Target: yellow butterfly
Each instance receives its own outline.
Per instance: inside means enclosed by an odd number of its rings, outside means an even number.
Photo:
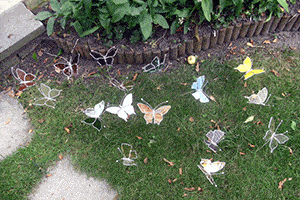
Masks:
[[[265,72],[265,70],[261,69],[252,69],[252,62],[250,58],[248,57],[244,60],[243,64],[241,64],[237,67],[233,69],[235,69],[239,70],[241,72],[245,72],[244,79],[245,80],[246,80],[256,74],[259,74]]]

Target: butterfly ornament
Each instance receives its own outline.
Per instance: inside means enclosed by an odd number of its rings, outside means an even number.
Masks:
[[[138,158],[137,157],[137,154],[135,150],[132,150],[132,145],[126,143],[122,143],[121,146],[121,150],[118,146],[118,149],[121,153],[123,156],[124,157],[119,160],[122,160],[123,160],[123,165],[128,166],[136,165],[138,164],[134,163],[134,159]],[[118,160],[115,162],[119,162],[120,161]]]
[[[26,73],[26,72],[18,68],[14,71],[14,69],[15,68],[11,67],[11,72],[14,77],[19,81],[20,86],[18,90],[21,91],[22,91],[28,87],[35,85],[37,83],[33,80],[37,77],[36,76],[30,73]]]
[[[119,106],[115,106],[109,107],[105,110],[108,112],[114,114],[116,114],[121,118],[127,122],[127,118],[128,119],[130,115],[135,114],[134,107],[131,105],[133,100],[132,99],[132,93],[129,93],[131,94],[126,95],[122,102]]]
[[[91,125],[97,130],[100,131],[102,129],[101,118],[100,116],[102,115],[105,108],[105,103],[103,99],[102,101],[94,106],[94,108],[88,108],[82,112],[88,116],[88,118],[83,121],[82,122],[86,124]]]
[[[276,133],[283,120],[282,119],[275,131],[275,120],[274,122],[273,117],[271,117],[270,120],[268,127],[269,129],[266,133],[263,139],[266,141],[267,141],[263,146],[269,143],[269,146],[271,150],[270,153],[274,153],[272,152],[277,148],[278,144],[283,144],[289,140],[289,138],[285,135],[284,134],[288,132],[287,130],[285,133],[277,134]]]
[[[212,163],[211,160],[207,159],[201,159],[200,165],[197,165],[199,169],[203,172],[209,181],[213,186],[214,184],[216,188],[217,186],[212,176],[213,175],[224,174],[224,172],[219,173],[215,173],[217,172],[224,168],[226,162],[222,162],[218,161]]]
[[[146,120],[146,124],[153,123],[153,119],[155,124],[161,125],[160,124],[163,119],[163,115],[164,115],[170,110],[171,106],[169,105],[167,105],[159,107],[161,105],[165,103],[168,103],[168,101],[163,102],[161,103],[153,109],[150,105],[150,104],[145,101],[142,99],[140,99],[146,103],[147,104],[139,103],[137,105],[140,110],[144,115],[144,119]]]
[[[119,82],[118,80],[114,78],[110,78],[110,82],[112,85],[125,92],[128,92],[132,90],[134,86],[134,82],[130,80],[125,82],[123,81],[124,82]]]
[[[209,148],[215,153],[217,152],[217,148],[219,148],[220,150],[221,152],[221,150],[218,145],[217,145],[220,141],[224,139],[224,135],[225,133],[223,131],[219,130],[215,130],[213,131],[209,131],[206,135],[208,139],[209,140],[204,140],[205,144],[208,145]]]
[[[236,69],[241,72],[245,72],[244,76],[244,80],[246,80],[251,77],[257,74],[259,74],[265,72],[265,70],[261,69],[252,69],[252,62],[250,58],[248,57],[244,60],[243,64],[241,64],[237,67],[233,69]]]
[[[50,87],[45,84],[41,83],[40,88],[38,88],[38,89],[43,96],[43,97],[36,100],[33,104],[33,105],[37,105],[42,106],[44,105],[55,109],[55,101],[57,100],[53,99],[60,95],[60,92],[63,90],[51,89]]]
[[[208,98],[206,93],[203,90],[203,89],[205,86],[204,81],[205,83],[205,75],[201,76],[197,78],[197,82],[193,82],[192,87],[191,85],[191,89],[195,89],[197,91],[192,94],[196,100],[198,100],[198,98],[201,103],[205,103],[209,102],[209,98]]]
[[[78,74],[78,64],[80,55],[79,53],[74,55],[73,54],[74,49],[79,39],[77,39],[73,48],[71,52],[70,60],[68,61],[66,58],[62,57],[61,58],[66,61],[64,62],[60,62],[53,65],[55,67],[55,71],[59,72],[58,73],[62,71],[63,75],[67,77],[69,79],[73,76]],[[57,57],[55,55],[48,53],[46,54]]]
[[[142,72],[148,72],[152,73],[160,70],[164,67],[166,58],[166,54],[165,53],[163,62],[160,62],[160,60],[158,56],[155,57],[151,62],[152,63],[145,65],[147,66],[145,66],[141,68],[145,71]]]
[[[271,93],[268,97],[268,90],[265,86],[264,88],[260,90],[257,94],[253,94],[250,96],[243,96],[249,100],[248,103],[253,104],[261,105],[266,106],[266,104],[268,101],[271,95]]]
[[[91,50],[90,54],[93,58],[94,59],[95,59],[100,66],[112,66],[114,61],[114,58],[118,51],[118,49],[114,46],[112,47],[107,51],[105,55],[104,55],[101,53],[94,50]]]

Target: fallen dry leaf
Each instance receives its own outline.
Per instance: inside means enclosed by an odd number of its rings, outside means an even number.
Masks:
[[[88,77],[93,75],[97,73],[96,72],[92,72],[88,74]]]
[[[247,82],[245,82],[244,85],[245,89],[247,86]]]
[[[213,101],[217,103],[216,99],[214,97],[210,95],[209,98]]]
[[[58,156],[61,161],[63,158],[63,157],[64,156],[60,155]]]
[[[46,176],[47,178],[52,176],[52,174],[47,174]]]
[[[186,83],[179,83],[182,85],[186,86],[188,84]]]
[[[10,119],[9,117],[6,122],[5,123],[5,124],[9,124],[11,120]]]
[[[180,126],[177,130],[178,133],[180,130]]]
[[[291,49],[293,50],[297,50],[297,48],[295,47],[290,46]]]
[[[247,118],[244,122],[245,123],[252,122],[254,120],[254,116],[251,116]]]
[[[263,41],[263,44],[270,44],[272,43],[268,40]]]
[[[195,191],[197,189],[193,187],[191,188],[184,188],[184,190],[191,191]]]
[[[27,132],[30,133],[34,132],[33,131],[33,129],[31,129]]]
[[[46,58],[43,62],[43,63],[47,63],[47,62],[49,58]]]
[[[202,188],[198,187],[197,191],[198,190],[199,191],[203,191]]]
[[[249,143],[248,144],[249,146],[253,148],[256,146]]]
[[[183,196],[184,197],[188,196],[188,195],[184,193]]]
[[[245,153],[244,152],[240,152],[239,151],[240,155],[245,155]]]
[[[281,11],[284,12],[285,11],[284,8],[280,7]]]
[[[291,156],[293,153],[293,152],[291,148],[289,147],[288,146]]]
[[[119,69],[118,68],[118,72],[117,70],[119,76],[121,76],[121,73]]]
[[[288,178],[288,181],[291,181],[292,179],[293,178]]]
[[[163,160],[169,164],[169,166],[174,166],[174,163],[170,161],[166,160],[168,159],[163,158]]]
[[[279,40],[276,38],[271,42],[275,43]]]
[[[199,65],[199,62],[197,62],[196,66],[196,70],[195,68],[196,72],[198,72],[200,71]]]
[[[138,75],[138,73],[136,73],[133,78],[132,81],[135,81]]]
[[[148,159],[147,156],[144,160],[144,163],[147,164],[148,163]]]
[[[282,96],[286,96],[283,92],[282,95]]]
[[[70,134],[70,129],[66,127],[64,128],[68,134],[69,132]]]
[[[276,71],[273,69],[271,69],[271,71],[274,75],[279,76],[281,75]]]
[[[177,180],[177,178],[176,178],[172,180],[172,182],[176,182]]]
[[[137,136],[136,136],[140,141],[142,138],[143,137]]]
[[[172,182],[172,180],[170,179],[168,179],[168,183],[171,184]]]
[[[13,90],[12,90],[7,94],[10,95],[8,96],[15,97],[15,94]]]
[[[262,125],[264,124],[260,121],[257,121],[256,124],[258,125]]]
[[[246,107],[245,108],[244,106],[243,111],[246,111]]]
[[[190,122],[194,122],[194,118],[192,117],[190,117],[189,120]]]
[[[252,43],[248,42],[247,45],[248,46],[253,48],[254,47]]]
[[[39,56],[42,56],[43,54],[44,53],[40,50],[38,53]]]
[[[55,71],[58,73],[60,73],[61,70],[59,68],[55,67]]]
[[[179,174],[182,175],[182,168],[179,168]]]
[[[283,186],[283,184],[287,181],[286,177],[285,179],[279,182],[278,189],[282,190]]]
[[[38,121],[39,123],[43,123],[44,121],[44,119],[39,119]]]

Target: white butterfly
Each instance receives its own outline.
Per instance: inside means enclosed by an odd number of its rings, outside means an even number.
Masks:
[[[249,100],[248,103],[262,105],[266,106],[266,104],[268,101],[271,95],[271,93],[268,97],[268,90],[265,86],[264,88],[260,90],[257,94],[252,94],[252,95],[248,97],[249,96],[243,96]]]
[[[40,106],[45,105],[52,108],[55,108],[55,102],[53,102],[57,100],[53,99],[60,95],[60,92],[63,90],[52,89],[48,86],[42,83],[41,84],[39,89],[38,87],[38,89],[44,97],[41,98],[36,100],[33,104],[34,105],[38,105]]]
[[[270,153],[274,153],[272,152],[277,148],[278,144],[282,144],[288,141],[290,139],[285,135],[284,134],[288,132],[287,130],[285,133],[280,134],[276,134],[277,131],[283,120],[282,119],[275,131],[275,121],[274,121],[272,116],[270,119],[270,120],[268,127],[269,129],[266,133],[263,139],[267,141],[264,145],[270,142],[269,145],[270,149],[271,149]]]
[[[135,150],[132,150],[132,145],[126,143],[122,143],[121,146],[121,150],[118,146],[118,149],[121,153],[123,156],[124,157],[120,159],[123,160],[123,165],[127,166],[138,165],[134,163],[134,159],[138,158],[137,157],[137,154]],[[119,162],[119,160],[115,161],[118,162]]]
[[[192,94],[197,101],[199,99],[201,103],[205,103],[209,102],[209,98],[208,98],[206,93],[204,93],[203,88],[205,87],[204,83],[205,79],[205,75],[201,76],[197,78],[197,82],[193,82],[192,86],[190,87],[193,89],[197,90],[196,92]]]
[[[223,174],[224,174],[224,172],[218,173],[214,173],[217,172],[223,168],[225,166],[226,162],[222,162],[218,161],[211,163],[211,160],[207,159],[201,159],[200,165],[197,165],[201,171],[205,174],[207,178],[210,182],[211,184],[215,185],[216,188],[217,186],[212,176],[212,175]]]
[[[216,153],[217,151],[217,147],[221,150],[218,146],[217,144],[222,140],[224,139],[224,135],[225,133],[223,131],[219,130],[215,130],[213,131],[209,131],[206,135],[209,140],[204,140],[205,144],[208,145],[208,146],[212,151]]]
[[[106,109],[106,111],[112,113],[112,114],[116,114],[121,118],[125,120],[127,122],[129,115],[135,114],[134,107],[130,104],[132,104],[132,93],[131,93],[126,96],[125,97],[121,105],[120,105],[116,107],[110,107]]]
[[[88,118],[83,121],[82,122],[86,124],[91,125],[96,129],[99,131],[100,131],[102,127],[101,122],[101,116],[104,110],[105,107],[105,103],[103,99],[102,101],[94,106],[94,108],[87,108],[87,109],[83,111],[89,118]]]

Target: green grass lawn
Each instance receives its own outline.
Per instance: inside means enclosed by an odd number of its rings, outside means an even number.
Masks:
[[[196,72],[194,66],[184,65],[178,68],[172,68],[166,73],[138,74],[132,94],[136,115],[132,115],[127,122],[107,112],[102,117],[102,124],[106,126],[99,132],[91,126],[81,123],[86,117],[82,110],[93,107],[102,100],[111,105],[119,105],[125,93],[114,87],[108,87],[108,81],[97,74],[92,78],[79,78],[73,82],[65,81],[61,86],[54,82],[46,83],[49,87],[63,90],[56,102],[56,109],[29,105],[35,97],[42,97],[36,87],[32,87],[23,93],[20,99],[27,111],[35,128],[35,133],[31,143],[0,163],[0,195],[1,199],[23,199],[47,172],[47,168],[59,159],[58,155],[70,155],[76,167],[89,175],[100,179],[104,178],[117,189],[121,199],[296,199],[300,197],[299,123],[299,104],[300,100],[299,83],[299,52],[288,50],[259,51],[248,54],[253,62],[253,68],[264,68],[266,72],[252,77],[245,81],[241,78],[243,74],[233,69],[245,60],[246,55],[220,64],[217,58],[206,60],[200,64],[200,72]],[[146,124],[142,114],[136,105],[143,98],[153,107],[166,100],[172,107],[166,115],[160,125]],[[283,120],[277,133],[283,133],[287,130],[288,141],[278,146],[271,155],[268,144],[261,148],[265,142],[263,138],[268,128],[270,117],[275,118],[276,126]],[[227,163],[223,169],[226,174],[213,176],[218,187],[212,186],[198,167],[202,157]],[[204,90],[209,96],[213,96],[217,102],[201,103],[192,97],[191,84],[201,75],[205,75],[208,82]],[[126,167],[115,161],[123,157],[117,149],[123,143],[130,143],[139,155],[136,161],[137,166]],[[227,134],[218,146],[223,150],[213,154],[204,142],[205,133],[218,127]],[[244,96],[250,96],[252,92],[256,93],[264,87],[267,87],[271,95],[267,106],[248,104]],[[278,189],[278,183],[286,178],[290,179],[285,182],[282,190]],[[250,116],[256,116],[252,122],[243,123]],[[69,134],[63,129],[72,123]],[[175,164],[170,167],[164,158]],[[184,188],[197,188],[192,192]],[[271,70],[277,71],[280,76],[276,76]],[[296,127],[292,126],[292,122],[296,123]],[[178,172],[181,167],[182,175]],[[144,163],[146,157],[148,162]]]

